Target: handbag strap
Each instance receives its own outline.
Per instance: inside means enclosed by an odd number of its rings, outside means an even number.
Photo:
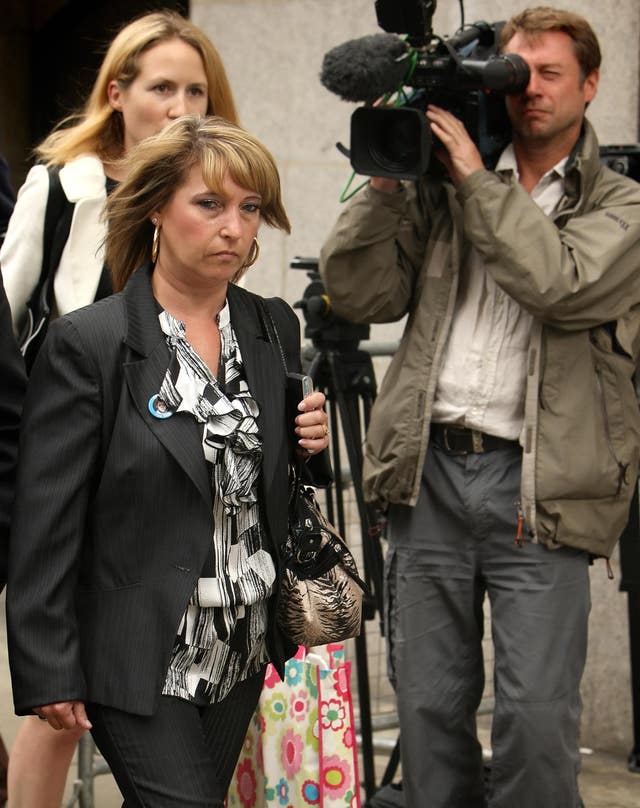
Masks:
[[[264,329],[269,341],[273,344],[277,345],[285,374],[285,379],[289,372],[285,352],[282,345],[274,319],[263,298],[258,297],[256,298],[263,322]],[[302,460],[296,456],[295,461],[292,465],[294,475],[290,489],[294,505],[301,493],[302,481]]]
[[[327,453],[324,452],[314,456],[314,463],[313,480],[309,479],[306,464],[299,456],[295,455],[295,461],[293,465],[297,484],[296,489],[298,490],[306,484],[310,484],[314,487],[325,488],[333,482],[333,476]],[[286,352],[279,337],[277,327],[266,300],[255,295],[259,312],[261,316],[264,331],[268,341],[277,346],[279,351],[285,376],[290,372],[288,368],[295,365],[295,359],[291,363],[287,363]],[[319,465],[318,458],[323,458]]]
[[[274,319],[263,298],[257,297],[258,306],[261,313],[266,334],[270,342],[278,347],[284,370],[285,378],[289,371],[285,354]]]

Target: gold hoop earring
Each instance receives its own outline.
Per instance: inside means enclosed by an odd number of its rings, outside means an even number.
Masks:
[[[152,263],[156,263],[158,255],[159,250],[160,236],[161,225],[157,224],[157,220],[153,220],[153,224],[155,225],[151,249],[151,257]]]
[[[257,237],[254,237],[249,254],[247,257],[247,259],[243,265],[243,268],[248,268],[254,264],[257,260],[259,256],[260,252],[260,246]]]

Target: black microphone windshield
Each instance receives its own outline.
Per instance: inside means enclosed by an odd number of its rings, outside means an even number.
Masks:
[[[408,71],[409,63],[405,57],[408,51],[408,45],[395,34],[380,33],[348,41],[328,51],[324,56],[320,80],[325,87],[346,101],[365,102],[372,102],[389,92],[396,90],[403,80]]]

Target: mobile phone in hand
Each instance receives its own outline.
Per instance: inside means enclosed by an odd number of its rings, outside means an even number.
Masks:
[[[313,381],[309,375],[291,372],[287,373],[286,390],[286,394],[287,414],[289,423],[292,424],[292,430],[294,427],[295,417],[299,414],[298,405],[304,398],[312,393],[314,389]]]

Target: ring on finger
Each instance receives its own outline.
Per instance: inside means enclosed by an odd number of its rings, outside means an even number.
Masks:
[[[322,425],[323,433],[323,437],[325,437],[329,435],[329,430],[327,425],[325,424]]]

